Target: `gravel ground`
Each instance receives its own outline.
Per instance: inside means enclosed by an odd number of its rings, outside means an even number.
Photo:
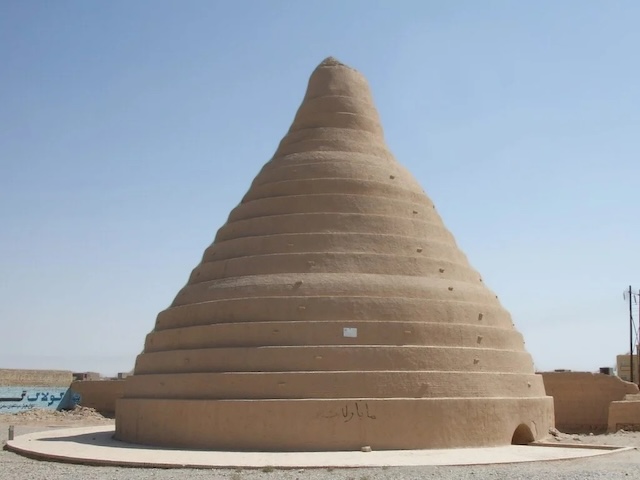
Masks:
[[[64,480],[69,479],[104,480],[127,479],[138,480],[201,479],[256,480],[260,479],[309,480],[359,480],[392,479],[404,480],[415,479],[471,479],[476,480],[521,479],[570,480],[595,479],[609,480],[624,479],[640,479],[640,432],[620,432],[609,435],[559,435],[555,441],[559,443],[577,443],[639,447],[635,450],[585,459],[499,465],[452,467],[405,467],[338,469],[274,470],[267,468],[258,470],[224,469],[157,469],[84,466],[32,460],[4,450],[0,451],[0,480]],[[0,416],[0,443],[7,441],[8,425],[16,425],[15,434],[19,435],[45,429],[108,424],[114,422],[86,410],[72,414],[34,414],[30,416],[4,415]]]

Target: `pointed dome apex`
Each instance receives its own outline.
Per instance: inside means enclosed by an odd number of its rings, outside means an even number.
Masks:
[[[326,58],[317,66],[320,67],[331,67],[338,66],[350,68],[348,66],[341,62],[337,59],[334,57],[330,56]]]
[[[360,72],[340,62],[333,57],[328,57],[319,64],[310,77],[306,94],[305,100],[313,99],[324,96],[336,96],[365,98],[372,103],[369,87],[366,79]]]
[[[359,129],[375,136],[371,138],[367,137],[365,143],[384,143],[383,132],[367,80],[360,72],[340,62],[333,57],[328,57],[319,64],[311,74],[303,100],[290,127],[289,134],[298,131],[308,140],[316,140],[326,144],[328,139],[321,136],[325,133],[322,129],[334,129],[334,133],[338,134],[337,129],[348,129],[348,133]],[[294,136],[287,135],[281,143],[281,148],[284,144],[300,142],[301,138]],[[284,155],[286,150],[278,149],[275,156]]]

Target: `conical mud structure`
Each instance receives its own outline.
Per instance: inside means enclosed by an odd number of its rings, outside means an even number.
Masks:
[[[385,144],[381,126],[365,77],[333,59],[327,59],[312,73],[305,96],[290,129],[271,160],[261,169],[241,203],[234,209],[171,306],[160,314],[117,406],[116,437],[128,442],[185,448],[282,451],[376,449],[408,449],[489,446],[528,442],[545,436],[553,422],[553,404],[510,317],[467,260],[416,180],[396,161]]]

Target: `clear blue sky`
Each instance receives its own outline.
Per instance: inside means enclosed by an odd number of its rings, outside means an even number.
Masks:
[[[424,187],[471,262],[511,312],[538,369],[568,368],[587,371],[614,364],[616,355],[628,349],[628,312],[621,293],[630,284],[640,289],[640,61],[640,2],[634,1],[278,1],[36,1],[0,0],[0,367],[94,370],[107,374],[130,370],[158,313],[168,306],[262,165],[270,159],[302,99],[309,73],[329,54],[362,71],[369,80],[391,150]]]

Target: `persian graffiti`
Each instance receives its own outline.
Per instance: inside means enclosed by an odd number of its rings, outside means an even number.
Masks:
[[[23,389],[15,387],[0,387],[0,413],[9,413],[16,411],[29,410],[35,408],[57,409],[70,407],[72,403],[77,403],[67,394],[68,388],[60,387],[61,388],[48,389],[40,387],[27,387]]]
[[[20,397],[0,397],[0,402],[19,402],[23,400],[27,393],[27,391],[23,390]]]
[[[58,397],[54,394],[50,394],[49,392],[36,392],[34,396],[27,397],[28,402],[34,402],[39,400],[43,402],[47,402],[47,406],[50,406],[57,402],[61,401],[64,397],[64,392],[60,392]]]
[[[377,419],[375,415],[370,414],[369,409],[368,403],[358,402],[344,404],[346,405],[340,409],[345,423],[350,421],[356,418],[366,418],[374,420]]]
[[[346,403],[341,407],[339,412],[332,410],[320,414],[319,417],[329,419],[341,417],[345,423],[349,422],[355,419],[366,420],[366,419],[375,420],[378,418],[371,412],[368,402],[354,401]]]
[[[13,411],[20,410],[30,410],[34,408],[35,408],[35,406],[31,404],[12,404],[8,405],[0,404],[0,410],[6,409],[7,410]],[[0,412],[1,413],[6,413],[4,412]]]

